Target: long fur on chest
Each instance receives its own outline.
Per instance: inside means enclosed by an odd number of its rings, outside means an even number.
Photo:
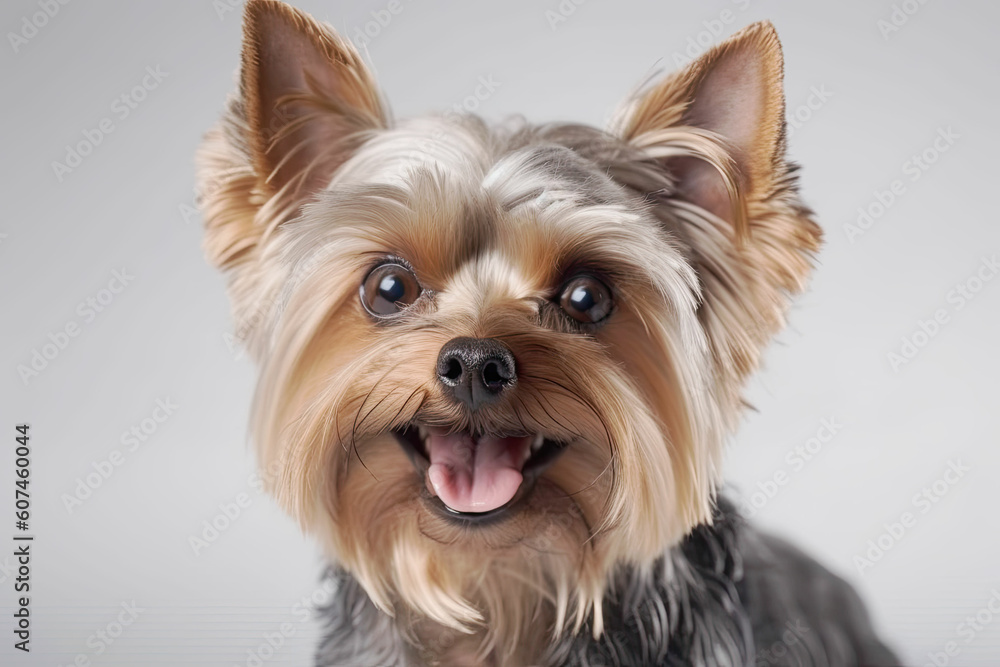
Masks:
[[[644,575],[622,568],[614,577],[604,602],[604,632],[595,640],[590,622],[578,633],[565,635],[548,644],[545,627],[536,628],[541,645],[549,644],[536,661],[538,665],[588,666],[593,665],[688,665],[692,664],[745,665],[754,651],[750,620],[740,600],[741,559],[739,550],[740,524],[733,514],[720,510],[713,526],[701,526]],[[328,632],[316,658],[318,666],[410,666],[433,660],[434,642],[423,638],[421,648],[411,644],[417,639],[399,628],[396,621],[376,610],[358,584],[344,571],[333,569],[327,574],[337,582],[337,596],[327,609]],[[458,638],[443,630],[436,647],[441,655],[453,655]]]
[[[809,667],[889,667],[901,663],[876,636],[864,604],[848,584],[784,541],[762,534],[744,523],[727,501],[720,500],[712,524],[699,526],[644,574],[621,568],[611,580],[603,605],[603,632],[595,639],[590,622],[579,631],[551,639],[544,623],[535,624],[537,645],[546,647],[517,667],[644,667],[648,666],[753,667],[757,665]],[[316,655],[317,667],[421,667],[425,665],[481,665],[468,653],[463,653],[463,637],[447,630],[416,637],[396,620],[378,611],[355,580],[342,570],[332,569],[327,573],[337,584],[338,593],[326,610],[327,634]]]

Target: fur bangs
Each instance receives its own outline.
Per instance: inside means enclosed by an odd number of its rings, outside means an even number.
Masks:
[[[261,366],[251,433],[272,494],[322,544],[361,616],[382,636],[386,664],[447,663],[458,656],[501,667],[601,657],[616,665],[614,632],[627,632],[604,609],[622,612],[630,590],[656,593],[644,618],[660,624],[656,654],[667,654],[673,624],[688,611],[684,577],[715,588],[693,596],[714,610],[734,643],[750,636],[743,620],[732,617],[734,562],[697,568],[677,550],[684,539],[717,520],[727,523],[706,538],[707,548],[734,549],[730,517],[716,508],[723,445],[741,415],[743,384],[783,321],[790,297],[804,286],[821,233],[797,195],[793,169],[784,159],[781,50],[770,24],[753,25],[681,72],[656,83],[627,102],[608,131],[567,124],[488,126],[475,117],[433,117],[395,123],[388,118],[370,73],[350,44],[296,9],[272,0],[249,1],[240,91],[199,152],[199,175],[208,259],[227,273],[237,331]],[[447,515],[426,473],[430,461],[426,439],[407,450],[407,435],[426,427],[503,439],[538,435],[557,452],[507,517],[479,523]],[[516,359],[516,388],[473,410],[446,393],[436,368],[449,340],[494,340]],[[362,304],[360,289],[374,268],[386,263],[401,267],[419,286],[419,294],[392,318],[377,317]],[[599,325],[572,319],[559,303],[567,282],[582,275],[606,287],[614,308]],[[730,644],[728,656],[744,656],[745,644]],[[356,656],[332,647],[330,661]],[[607,653],[589,653],[598,637]]]

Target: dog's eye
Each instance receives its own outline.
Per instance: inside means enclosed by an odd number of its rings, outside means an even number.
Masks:
[[[411,270],[399,264],[393,263],[385,263],[374,268],[368,275],[362,284],[360,294],[362,303],[371,316],[382,317],[394,315],[412,304],[421,295],[421,288],[415,276]]]
[[[564,286],[560,298],[560,306],[569,315],[581,323],[597,323],[605,319],[610,313],[613,303],[609,288],[597,279],[590,276],[582,275],[572,279]]]

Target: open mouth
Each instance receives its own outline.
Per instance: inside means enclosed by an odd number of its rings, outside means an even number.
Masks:
[[[393,432],[425,482],[430,501],[451,517],[477,520],[500,515],[528,494],[538,476],[564,449],[563,445],[540,434],[475,434],[467,430],[454,432],[444,429],[414,423]]]

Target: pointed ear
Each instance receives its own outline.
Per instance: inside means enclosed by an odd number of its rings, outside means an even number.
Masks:
[[[772,24],[760,21],[749,26],[715,47],[683,70],[661,81],[629,104],[618,119],[617,133],[635,145],[652,146],[677,127],[696,128],[723,142],[729,162],[735,163],[731,183],[709,161],[675,153],[664,156],[667,168],[676,179],[678,195],[737,225],[742,214],[736,201],[737,191],[749,199],[766,192],[783,169],[784,127],[783,62],[780,44]]]
[[[220,124],[207,134],[198,153],[198,192],[205,223],[205,247],[210,260],[218,267],[228,269],[252,263],[268,230],[288,219],[308,198],[327,185],[335,172],[370,135],[389,123],[373,79],[353,46],[329,28],[288,5],[272,0],[248,0],[245,13],[244,38],[239,93],[229,104]]]
[[[798,196],[794,167],[785,160],[783,74],[783,59],[774,26],[765,21],[748,26],[682,70],[653,85],[623,107],[611,130],[637,149],[643,160],[657,163],[668,178],[651,181],[657,189],[651,193],[646,182],[632,186],[661,205],[654,208],[666,228],[687,246],[701,285],[700,319],[709,339],[721,391],[736,407],[743,378],[758,365],[762,348],[782,326],[791,295],[803,289],[823,234]]]
[[[385,127],[387,121],[374,81],[354,47],[326,26],[287,4],[272,0],[251,0],[246,4],[240,90],[246,118],[250,156],[261,187],[266,191],[291,199],[311,194],[323,187],[367,132]]]

